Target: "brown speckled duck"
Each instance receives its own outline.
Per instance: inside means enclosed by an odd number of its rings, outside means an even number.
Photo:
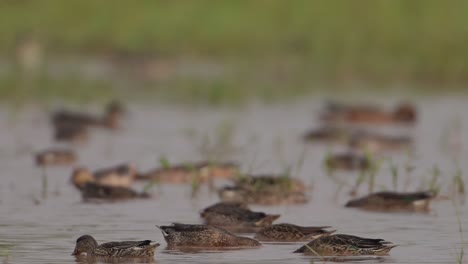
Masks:
[[[430,203],[437,195],[431,191],[425,191],[408,193],[390,192],[376,192],[360,198],[349,201],[345,206],[348,207],[353,207],[371,211],[392,212],[399,211],[406,212],[426,212],[430,211]]]
[[[116,166],[102,169],[92,172],[88,169],[84,167],[79,167],[74,170],[72,174],[71,180],[74,185],[80,190],[85,184],[90,183],[95,183],[100,185],[109,186],[130,187],[132,184],[134,179],[137,172],[135,167],[130,164],[121,164]]]
[[[345,170],[349,171],[356,170],[366,170],[370,168],[371,162],[366,156],[350,152],[341,153],[329,155],[326,157],[324,162],[327,169],[334,170]]]
[[[308,131],[304,136],[304,140],[308,142],[319,143],[335,143],[340,144],[348,142],[350,137],[351,137],[353,132],[351,130],[343,128],[330,126],[322,127]]]
[[[77,156],[74,151],[67,149],[48,149],[37,153],[35,156],[36,165],[39,166],[44,166],[65,165],[69,165],[75,163],[77,159]]]
[[[53,136],[55,141],[62,142],[64,142],[76,144],[82,144],[86,143],[89,139],[89,132],[87,127],[82,125],[70,124],[62,124],[62,125],[54,127],[54,134]]]
[[[256,248],[262,245],[256,240],[249,238],[236,235],[224,229],[206,225],[195,225],[174,223],[170,226],[160,226],[158,227],[162,232],[168,248],[191,248],[206,249],[229,248]]]
[[[313,240],[295,251],[293,253],[301,253],[318,256],[349,256],[372,255],[377,255],[379,256],[388,255],[391,249],[398,246],[382,239],[373,239],[341,234],[335,234],[337,235],[324,236]]]
[[[99,245],[93,237],[89,235],[83,235],[77,239],[75,248],[72,254],[74,256],[86,255],[92,257],[107,257],[130,258],[143,258],[154,257],[155,253],[155,249],[161,244],[156,243],[152,245],[151,240],[135,241],[110,242],[104,243]]]
[[[83,187],[79,189],[81,193],[84,202],[93,202],[112,201],[110,202],[119,201],[132,199],[145,198],[150,198],[150,194],[143,192],[138,192],[132,189],[127,187],[117,186],[110,186],[102,185],[94,183],[86,183]]]
[[[320,237],[329,235],[335,232],[335,230],[329,231],[325,230],[326,228],[330,228],[330,226],[301,226],[290,224],[277,224],[273,225],[263,228],[255,234],[254,238],[260,241],[277,242],[298,242],[309,241]]]
[[[256,191],[248,188],[236,186],[226,186],[218,190],[218,194],[221,200],[227,202],[237,202],[249,204],[266,205],[297,204],[303,204],[308,202],[308,198],[304,192],[275,192],[272,190],[258,190]]]
[[[364,151],[372,153],[377,153],[390,152],[410,150],[412,149],[412,138],[407,136],[394,136],[372,133],[363,133],[357,133],[353,135],[349,142],[349,146],[354,150]]]
[[[103,127],[113,129],[119,128],[122,116],[123,116],[124,110],[122,106],[119,102],[113,101],[108,104],[106,108],[106,114],[102,117],[98,117],[83,113],[72,112],[67,110],[61,110],[53,113],[52,118],[52,124],[57,128],[70,126],[83,127],[88,127],[92,126],[97,127]]]
[[[300,180],[292,178],[286,175],[244,175],[234,180],[235,185],[225,187],[219,190],[218,193],[222,201],[231,202],[238,202],[250,204],[270,205],[285,204],[298,204],[307,203],[308,201],[305,191],[307,188]]]
[[[230,162],[212,162],[204,161],[202,162],[173,165],[164,166],[138,175],[136,179],[145,180],[151,180],[163,183],[172,183],[176,184],[191,183],[197,176],[200,182],[207,182],[213,179],[226,179],[235,177],[238,172],[238,165]]]
[[[205,220],[205,224],[224,228],[233,232],[244,233],[254,232],[264,227],[271,226],[273,221],[274,221],[280,217],[280,215],[271,215],[260,212],[251,211],[245,204],[232,202],[220,202],[206,208],[200,212],[201,217]]]
[[[386,111],[376,106],[366,105],[354,105],[349,106],[336,104],[329,106],[321,116],[321,120],[326,122],[337,123],[344,122],[344,123],[376,125],[391,124],[399,124],[410,125],[415,123],[417,119],[417,113],[416,109],[412,104],[406,103],[401,103],[392,111]]]

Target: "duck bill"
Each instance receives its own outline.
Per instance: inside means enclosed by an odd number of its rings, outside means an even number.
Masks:
[[[76,256],[80,255],[80,252],[76,249],[75,248],[71,255],[72,256]]]

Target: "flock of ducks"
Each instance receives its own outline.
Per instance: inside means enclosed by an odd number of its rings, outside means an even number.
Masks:
[[[308,202],[307,193],[309,189],[303,182],[285,175],[250,175],[242,173],[237,164],[229,162],[196,162],[176,165],[163,164],[161,167],[141,172],[132,164],[120,164],[113,167],[92,171],[85,167],[76,167],[71,174],[71,182],[80,192],[84,201],[116,201],[132,199],[143,199],[151,197],[151,193],[134,191],[132,184],[136,181],[181,184],[193,182],[208,183],[219,179],[228,180],[233,183],[218,190],[219,197],[221,201],[202,210],[200,216],[204,223],[199,225],[177,223],[167,226],[157,226],[162,233],[169,249],[186,249],[253,248],[260,247],[262,242],[308,242],[293,252],[321,256],[387,255],[396,245],[382,239],[366,238],[343,234],[334,234],[336,230],[331,230],[329,226],[301,226],[289,223],[273,224],[281,215],[251,211],[247,205],[254,204],[261,205],[302,204]],[[345,170],[364,170],[370,168],[370,162],[358,151],[364,149],[368,151],[394,150],[408,147],[411,142],[410,137],[394,137],[377,134],[362,129],[362,125],[377,125],[388,124],[413,125],[417,117],[415,108],[408,104],[402,104],[392,111],[388,111],[372,106],[351,106],[329,103],[320,117],[325,126],[307,133],[305,140],[333,142],[348,145],[352,151],[329,156],[325,161],[327,166]],[[112,101],[101,118],[86,114],[67,111],[60,111],[53,114],[52,122],[55,140],[76,143],[87,141],[90,128],[118,129],[122,124],[121,120],[125,111],[121,104]],[[377,192],[349,201],[345,206],[377,211],[403,211],[412,212],[429,210],[429,203],[435,197],[435,193],[427,191],[409,193],[387,192]],[[111,242],[100,244],[90,235],[83,235],[76,240],[73,256],[106,257],[152,258],[159,243],[154,243],[150,240]],[[36,162],[38,166],[70,165],[75,163],[78,158],[72,149],[50,149],[37,153]],[[351,129],[342,128],[345,122],[358,126]],[[253,238],[239,236],[238,233],[253,233]]]

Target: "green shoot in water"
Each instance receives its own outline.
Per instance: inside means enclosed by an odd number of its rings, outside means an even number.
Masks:
[[[439,193],[441,187],[440,186],[439,182],[439,178],[441,174],[441,172],[438,166],[434,166],[432,170],[432,175],[431,179],[429,183],[429,190],[433,191],[437,193]]]
[[[453,189],[454,193],[460,194],[464,196],[466,192],[465,191],[465,185],[462,172],[461,169],[458,169],[453,178]]]
[[[159,158],[159,162],[162,167],[162,168],[167,169],[171,168],[171,165],[169,161],[166,156],[162,155],[164,156],[162,156]]]
[[[42,197],[43,199],[47,198],[48,186],[48,178],[45,166],[42,166]]]
[[[396,191],[397,191],[398,187],[398,168],[391,160],[390,165],[390,166],[392,177],[393,190]]]

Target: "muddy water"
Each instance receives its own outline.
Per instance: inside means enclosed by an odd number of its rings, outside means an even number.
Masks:
[[[321,105],[319,101],[313,99],[294,104],[270,106],[255,105],[238,110],[187,109],[159,106],[130,105],[131,112],[122,131],[114,134],[95,130],[89,144],[77,147],[80,158],[79,163],[95,169],[130,160],[143,170],[157,166],[160,157],[164,156],[174,163],[202,159],[210,155],[240,162],[245,170],[258,173],[281,172],[290,166],[294,175],[314,187],[309,193],[311,201],[307,205],[262,207],[252,205],[253,209],[282,214],[279,221],[307,225],[331,225],[340,232],[369,237],[383,238],[398,244],[389,257],[351,260],[366,263],[455,263],[457,252],[462,246],[454,207],[451,201],[436,201],[430,214],[389,214],[364,212],[341,207],[349,197],[349,190],[356,180],[357,174],[337,174],[341,184],[328,177],[322,166],[323,157],[330,149],[325,146],[306,145],[299,139],[306,130],[317,125],[314,115]],[[171,185],[157,186],[152,189],[154,199],[110,204],[86,204],[81,202],[80,195],[69,183],[71,167],[47,168],[46,198],[43,195],[42,171],[34,166],[32,153],[52,145],[46,111],[31,107],[18,112],[2,107],[0,111],[0,261],[7,263],[76,263],[71,254],[77,236],[90,233],[100,242],[115,240],[150,239],[162,243],[154,261],[161,263],[309,263],[313,258],[292,253],[301,243],[278,244],[265,244],[261,249],[189,253],[164,250],[166,243],[156,226],[173,222],[200,223],[197,211],[217,201],[217,195],[204,186],[193,199],[190,185]],[[458,158],[463,172],[468,172],[468,148],[462,146],[468,142],[466,129],[468,106],[467,101],[450,98],[420,101],[421,119],[414,129],[397,129],[396,133],[410,133],[417,139],[414,155],[398,154],[389,157],[400,167],[398,190],[410,190],[419,188],[428,182],[434,165],[440,166],[441,174],[438,180],[444,193],[448,192],[456,168],[454,158]],[[392,189],[392,183],[388,162],[384,162],[377,176],[377,189]],[[464,237],[468,239],[468,212],[466,206],[459,204],[460,216],[464,230]],[[410,175],[405,175],[403,167],[407,162],[415,166]],[[361,195],[367,193],[367,183],[358,190]],[[302,166],[297,165],[299,159],[305,159]],[[224,144],[216,143],[220,138],[224,139]]]

